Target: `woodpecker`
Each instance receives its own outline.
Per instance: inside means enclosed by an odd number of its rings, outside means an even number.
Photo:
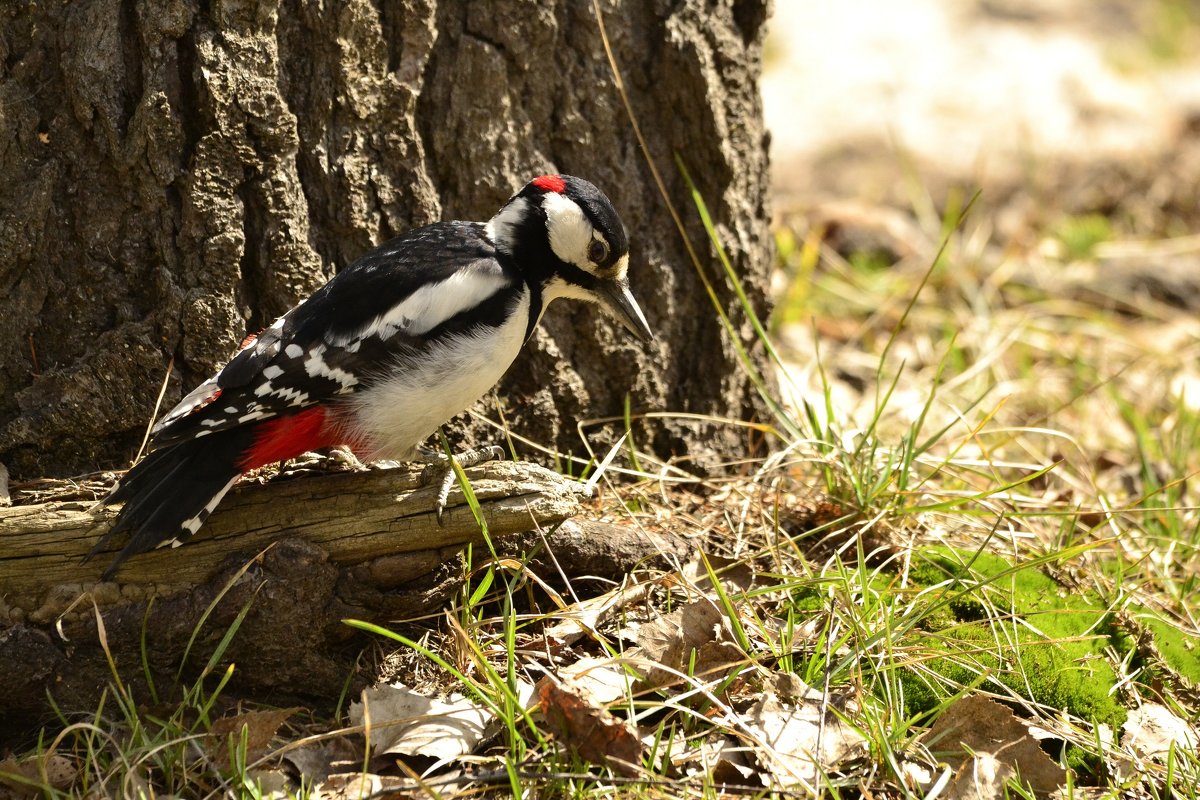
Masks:
[[[100,505],[124,504],[111,528],[86,558],[94,557],[114,536],[129,531],[128,541],[102,576],[109,580],[127,558],[157,547],[181,545],[196,533],[243,472],[319,449],[343,444],[362,460],[411,460],[419,446],[445,422],[468,408],[498,382],[532,334],[551,300],[569,298],[597,303],[642,342],[654,336],[628,286],[629,248],[623,225],[608,198],[588,181],[568,175],[542,175],[525,184],[488,222],[446,221],[409,231],[367,253],[259,334],[248,339],[221,370],[193,390],[153,427],[150,453],[129,470]]]

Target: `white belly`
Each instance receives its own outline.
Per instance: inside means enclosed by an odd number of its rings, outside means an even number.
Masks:
[[[369,460],[390,459],[402,460],[411,457],[413,450],[443,423],[466,410],[496,384],[517,356],[523,343],[529,318],[529,295],[524,293],[515,310],[501,329],[486,328],[487,336],[459,336],[431,346],[416,362],[399,370],[390,378],[356,395],[350,405],[351,428],[356,441],[355,452]]]

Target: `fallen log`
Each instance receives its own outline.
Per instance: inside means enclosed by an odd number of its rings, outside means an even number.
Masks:
[[[106,531],[117,512],[111,508],[89,513],[92,504],[77,501],[0,508],[0,624],[29,621],[42,625],[53,622],[83,592],[91,592],[100,606],[164,595],[205,582],[234,553],[254,554],[283,538],[304,539],[326,552],[331,563],[340,566],[371,564],[362,577],[384,589],[421,576],[467,543],[482,542],[482,531],[458,486],[453,488],[440,524],[433,510],[437,487],[420,485],[419,474],[399,469],[321,475],[247,486],[230,494],[209,520],[199,535],[182,548],[160,549],[135,557],[123,565],[115,582],[102,583],[99,576],[124,542],[116,541],[86,564],[81,561]],[[497,462],[467,471],[490,535],[497,538],[553,525],[579,512],[579,485],[544,468],[526,463]]]
[[[48,692],[63,709],[91,708],[111,678],[110,655],[124,683],[139,698],[149,696],[147,677],[161,687],[195,678],[241,613],[240,627],[221,662],[237,665],[233,686],[253,695],[335,699],[353,676],[361,644],[341,621],[348,617],[379,621],[411,617],[443,606],[458,585],[463,571],[452,557],[469,543],[484,541],[481,529],[457,486],[451,493],[441,525],[433,510],[437,488],[422,486],[417,475],[398,469],[304,477],[244,487],[228,496],[197,537],[182,548],[158,550],[129,560],[112,583],[98,580],[120,541],[85,565],[81,560],[109,527],[115,512],[88,513],[89,503],[65,502],[0,508],[0,728],[18,729],[44,712]],[[466,471],[490,536],[496,539],[553,525],[580,511],[579,485],[537,465],[500,462]],[[370,683],[374,676],[363,672],[361,682]]]

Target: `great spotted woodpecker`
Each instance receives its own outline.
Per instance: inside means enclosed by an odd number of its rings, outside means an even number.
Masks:
[[[345,444],[362,460],[407,459],[438,426],[468,408],[501,378],[533,331],[550,301],[562,297],[597,302],[639,339],[650,340],[652,333],[628,286],[628,242],[621,221],[606,196],[588,181],[566,175],[544,175],[529,182],[487,223],[455,221],[436,223],[401,235],[366,254],[243,346],[218,373],[195,388],[154,426],[151,453],[129,470],[101,505],[124,503],[113,526],[87,557],[103,550],[110,538],[128,530],[130,538],[103,575],[110,579],[125,559],[155,547],[180,545],[197,532],[242,473],[316,449]]]

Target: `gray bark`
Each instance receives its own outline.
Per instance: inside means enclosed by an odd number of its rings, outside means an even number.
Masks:
[[[676,410],[745,418],[758,409],[647,171],[615,91],[589,1],[583,0],[460,2],[429,0],[341,0],[335,3],[210,0],[46,0],[0,3],[0,458],[18,479],[126,465],[135,451],[171,362],[164,408],[223,363],[244,335],[268,323],[378,241],[438,218],[487,219],[512,191],[536,174],[559,170],[586,177],[604,189],[624,216],[634,248],[633,284],[660,342],[642,351],[588,307],[553,307],[540,332],[497,390],[513,431],[564,451],[581,452],[576,420],[620,413],[628,391],[634,410]],[[707,199],[737,269],[762,311],[769,259],[764,133],[756,88],[768,0],[608,0],[603,3],[612,43],[655,159],[688,217],[694,218],[671,155],[680,152]],[[729,428],[659,421],[638,440],[664,454],[743,451],[742,435]],[[691,235],[706,253],[702,229],[692,222]],[[729,291],[721,301],[744,321]]]

